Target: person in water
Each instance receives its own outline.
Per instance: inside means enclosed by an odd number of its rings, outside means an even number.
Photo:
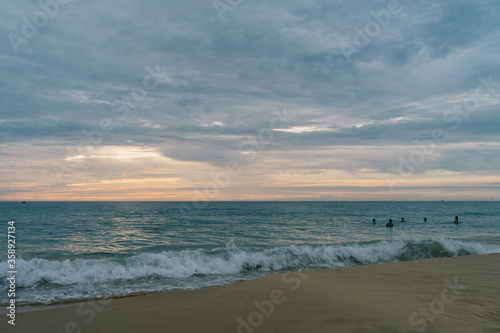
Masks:
[[[401,222],[406,222],[404,218],[405,217],[401,218]]]
[[[458,221],[458,216],[456,216],[455,219],[454,223],[456,224],[460,223]]]
[[[374,226],[376,223],[376,219],[373,219],[372,222]]]
[[[424,221],[425,222],[427,222],[427,218],[425,216]]]
[[[388,223],[387,222],[386,227],[388,227],[392,228],[394,225],[392,221],[392,219],[390,219]]]

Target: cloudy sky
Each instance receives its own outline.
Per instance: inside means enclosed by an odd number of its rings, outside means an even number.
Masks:
[[[3,2],[0,17],[0,200],[441,200],[500,200],[500,3],[495,0],[408,1],[260,0],[208,0],[92,1],[20,0]]]

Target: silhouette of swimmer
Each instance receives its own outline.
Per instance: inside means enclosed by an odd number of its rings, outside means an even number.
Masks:
[[[404,218],[401,218],[401,222],[406,222]]]
[[[386,227],[388,227],[392,228],[394,225],[392,221],[392,219],[390,219],[388,223],[387,222]]]
[[[376,219],[372,219],[374,220],[372,222],[374,226],[376,223]]]
[[[456,216],[455,219],[454,223],[456,224],[460,223],[458,221],[458,216]]]
[[[427,222],[427,218],[425,216],[424,221],[425,222]]]

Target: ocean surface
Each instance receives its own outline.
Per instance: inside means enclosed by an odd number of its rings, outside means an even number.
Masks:
[[[331,268],[443,257],[500,252],[500,202],[211,202],[203,209],[190,211],[187,215],[178,202],[26,202],[0,202],[0,231],[4,256],[0,261],[0,290],[7,290],[7,221],[16,221],[17,272],[17,302],[24,304],[47,304],[96,297],[104,297],[180,289],[192,289],[232,283],[277,273],[317,268]],[[4,306],[8,300],[6,291],[0,294],[0,301]],[[384,227],[389,218],[394,220],[394,229]],[[454,216],[459,216],[459,225],[453,224]],[[371,224],[374,217],[377,221],[376,225]],[[407,223],[399,222],[403,216]]]

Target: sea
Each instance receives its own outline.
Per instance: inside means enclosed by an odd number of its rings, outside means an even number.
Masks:
[[[8,290],[7,234],[10,221],[14,221],[16,246],[16,305],[45,305],[94,298],[104,298],[229,284],[273,274],[311,269],[334,268],[477,254],[500,253],[500,202],[253,202],[210,202],[187,211],[183,202],[0,202],[0,230],[3,258],[0,258],[0,290]],[[1,292],[0,303],[5,306],[9,300],[7,292]],[[394,229],[385,226],[389,219],[394,219]],[[459,217],[459,225],[454,224],[455,215]]]

